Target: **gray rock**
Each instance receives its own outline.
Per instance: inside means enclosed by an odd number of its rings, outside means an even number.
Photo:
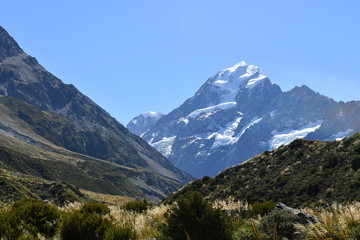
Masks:
[[[282,203],[278,203],[272,211],[271,213],[270,211],[270,215],[277,211],[285,211],[290,212],[295,215],[299,217],[301,221],[301,223],[305,224],[310,223],[318,223],[319,221],[317,218],[310,214],[305,212],[300,211],[296,209],[289,207]]]

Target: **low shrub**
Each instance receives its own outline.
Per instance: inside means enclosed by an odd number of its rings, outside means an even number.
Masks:
[[[255,217],[259,215],[262,216],[264,216],[269,213],[274,209],[276,204],[273,202],[272,202],[266,201],[268,202],[259,203],[257,202],[249,205],[248,210],[248,216],[251,217]]]
[[[8,210],[2,212],[0,216],[0,232],[1,238],[10,239],[19,238],[24,232],[28,233],[27,235],[37,236],[39,234],[47,238],[50,238],[54,236],[56,232],[60,218],[60,212],[55,206],[46,203],[40,200],[34,199],[26,199],[14,203]],[[22,236],[23,238],[26,236]]]
[[[211,204],[205,200],[198,192],[190,192],[179,198],[177,202],[169,211],[165,213],[165,219],[167,220],[162,229],[162,232],[164,236],[170,239],[177,240],[189,239],[194,240],[216,240],[220,239],[224,240],[231,239],[231,225],[228,217],[217,208],[213,208]]]
[[[15,215],[11,213],[7,210],[2,209],[0,213],[0,239],[17,239],[22,233],[23,232],[19,225],[20,225],[20,219]]]
[[[140,213],[147,211],[147,210],[153,206],[151,203],[150,203],[145,199],[141,201],[130,201],[126,203],[121,207],[126,210],[135,212]]]
[[[110,210],[108,206],[104,204],[96,202],[87,202],[82,206],[80,211],[88,213],[93,213],[101,215],[105,215],[110,213]]]
[[[251,224],[245,223],[245,222],[237,226],[235,232],[234,230],[233,236],[232,238],[236,240],[252,240],[256,239],[256,237],[255,235],[252,227]]]
[[[121,240],[136,239],[137,237],[135,230],[130,226],[125,226],[111,225],[106,231],[104,236],[104,240]]]
[[[91,213],[84,211],[81,209],[69,213],[64,216],[60,230],[60,235],[63,240],[75,240],[82,239],[93,240],[97,240],[104,239],[105,233],[110,227],[112,225],[110,220],[104,216],[96,213]]]
[[[302,221],[298,216],[294,214],[289,211],[275,211],[261,219],[260,229],[264,232],[270,236],[275,239],[276,238],[280,239],[284,238],[291,239],[298,239],[297,232],[297,230],[294,224],[299,223],[303,222]]]

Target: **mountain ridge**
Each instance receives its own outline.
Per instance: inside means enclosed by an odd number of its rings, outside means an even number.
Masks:
[[[283,92],[279,86],[274,84],[258,67],[241,62],[235,66],[220,71],[208,79],[191,98],[163,117],[148,131],[141,135],[145,140],[171,160],[176,166],[199,178],[206,175],[213,176],[226,168],[246,160],[260,153],[290,142],[297,138],[328,140],[332,141],[360,131],[359,120],[360,102],[351,103],[337,102],[314,91],[305,85]]]
[[[191,176],[183,171],[178,169],[169,161],[139,137],[131,133],[107,112],[78,90],[71,84],[65,84],[39,64],[35,58],[28,55],[23,51],[12,37],[0,26],[0,94],[7,97],[0,97],[1,107],[7,113],[1,115],[0,133],[10,134],[22,141],[32,144],[36,147],[42,147],[46,145],[55,145],[78,153],[140,171],[151,176],[155,185],[145,184],[142,190],[162,197],[191,180]],[[157,190],[162,194],[156,194]]]

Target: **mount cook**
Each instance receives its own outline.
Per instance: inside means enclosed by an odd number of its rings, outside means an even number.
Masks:
[[[306,86],[296,87],[284,93],[279,86],[275,84],[256,66],[241,62],[234,66],[223,70],[208,79],[192,97],[188,99],[179,107],[157,120],[155,124],[141,127],[147,131],[138,134],[170,160],[178,167],[199,178],[207,175],[212,176],[229,167],[240,163],[260,153],[286,145],[299,138],[313,140],[317,139],[327,141],[339,140],[360,130],[360,101],[339,102],[315,92]],[[133,126],[128,124],[129,130],[132,131]]]

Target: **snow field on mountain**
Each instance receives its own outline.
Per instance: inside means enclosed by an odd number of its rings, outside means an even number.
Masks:
[[[202,114],[207,113],[218,110],[224,110],[226,109],[235,107],[238,104],[235,102],[226,102],[217,105],[205,108],[196,110],[190,113],[186,118],[195,118]]]
[[[269,142],[269,150],[272,150],[277,148],[283,145],[286,145],[290,143],[295,140],[295,139],[304,138],[310,133],[315,131],[320,128],[323,122],[323,120],[318,120],[315,122],[311,122],[301,128],[296,130],[292,129],[288,129],[280,132],[275,131],[277,130],[272,131],[273,136],[272,138]]]
[[[171,136],[173,137],[165,137],[160,140],[160,141],[150,144],[155,148],[166,157],[167,157],[171,154],[172,150],[172,146],[176,138],[176,136]]]

